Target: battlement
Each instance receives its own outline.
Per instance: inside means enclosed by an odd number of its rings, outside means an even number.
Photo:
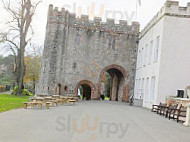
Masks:
[[[165,16],[167,15],[168,16],[185,17],[189,17],[190,19],[190,1],[189,4],[188,2],[186,7],[183,7],[179,6],[179,2],[177,1],[166,1],[164,5],[161,9],[152,19],[145,27],[141,32],[140,34],[140,38],[148,31],[161,19]]]
[[[132,24],[128,26],[128,22],[124,20],[120,20],[118,25],[115,23],[114,19],[107,19],[106,22],[102,22],[102,18],[100,17],[94,17],[94,19],[93,20],[89,20],[89,16],[87,15],[81,15],[81,17],[79,18],[77,18],[75,13],[71,13],[63,8],[60,11],[57,6],[54,9],[53,5],[49,5],[48,19],[48,23],[55,23],[64,24],[71,27],[89,29],[94,29],[102,31],[113,31],[121,33],[131,34],[135,35],[139,34],[140,24],[137,22],[132,22]]]

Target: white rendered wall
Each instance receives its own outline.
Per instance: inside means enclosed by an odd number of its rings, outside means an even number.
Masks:
[[[142,67],[137,66],[136,75],[135,98],[139,98],[140,94],[144,94],[143,101],[143,107],[151,108],[152,104],[157,104],[160,102],[165,102],[167,96],[173,96],[177,95],[177,90],[185,90],[186,86],[190,85],[190,27],[190,18],[182,18],[171,16],[166,16],[149,30],[140,40],[139,47],[139,51],[146,46],[147,42],[150,46],[150,41],[152,40],[154,41],[153,45],[152,57],[152,61],[150,65],[146,63],[146,66],[140,66]],[[151,79],[154,75],[156,80],[155,87],[155,96],[153,101],[151,100],[150,91],[148,95],[145,90],[147,77],[149,77],[149,92],[150,90]],[[156,37],[160,36],[160,41],[158,61],[156,62],[153,61],[154,55]],[[138,85],[138,80],[144,78],[144,87]],[[138,65],[142,57],[138,56]]]
[[[165,101],[166,96],[175,95],[179,89],[185,90],[186,86],[190,85],[190,18],[181,18],[177,17],[165,16],[164,33],[163,40],[163,44],[161,62],[160,69],[159,92],[158,101]]]
[[[146,45],[148,44],[148,53],[150,49],[150,45],[151,41],[153,41],[152,52],[152,56],[150,64],[148,61],[149,55],[150,54],[143,54],[146,55],[146,64],[145,66],[139,65],[142,59],[141,55],[138,54],[137,60],[138,62],[137,64],[135,89],[135,98],[138,99],[143,99],[143,107],[151,108],[152,106],[152,104],[159,102],[157,98],[158,98],[158,92],[159,74],[160,60],[162,44],[163,30],[164,22],[164,18],[163,18],[155,25],[140,39],[138,53],[143,50],[141,49],[147,47]],[[159,47],[158,61],[154,62],[154,54],[156,46],[156,39],[159,35],[160,38]],[[151,96],[151,81],[152,77],[155,77],[155,83],[154,98],[152,101],[150,94]],[[148,88],[148,92],[146,91],[147,85],[146,86],[147,80],[148,77],[149,79]],[[144,77],[144,83],[142,88],[142,80]],[[139,79],[141,79],[141,83],[139,86]]]
[[[187,4],[187,7],[180,7],[179,2],[175,1],[166,1],[164,5],[161,9],[153,18],[147,25],[141,33],[139,47],[138,51],[140,51],[147,45],[145,44],[150,44],[151,39],[154,41],[153,55],[155,48],[155,41],[158,36],[160,36],[160,43],[159,50],[158,61],[154,63],[152,61],[150,65],[142,66],[138,66],[141,62],[142,58],[141,54],[138,54],[137,59],[137,65],[135,85],[135,98],[140,99],[139,94],[144,95],[143,100],[143,106],[148,108],[152,108],[152,104],[157,104],[160,102],[165,102],[167,96],[177,96],[177,90],[185,90],[186,86],[190,86],[190,24],[190,3]],[[155,95],[152,101],[150,95],[151,76],[155,76]],[[146,83],[147,77],[149,77],[149,91],[148,93]],[[144,85],[142,88],[142,81],[144,77]],[[139,79],[141,79],[141,83],[139,86]]]

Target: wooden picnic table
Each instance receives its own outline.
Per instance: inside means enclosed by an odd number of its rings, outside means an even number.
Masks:
[[[60,97],[60,95],[53,95],[52,98],[54,98],[59,99]]]
[[[51,100],[55,98],[49,97],[44,97],[44,100]]]
[[[29,99],[32,101],[36,101],[36,102],[40,101],[44,101],[44,98],[42,97],[36,97]]]

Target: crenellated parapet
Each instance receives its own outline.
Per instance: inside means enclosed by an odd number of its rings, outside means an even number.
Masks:
[[[54,24],[52,23],[60,24],[64,24],[65,26],[81,29],[96,31],[108,32],[112,32],[122,34],[128,34],[133,35],[135,36],[139,34],[140,24],[137,22],[132,22],[132,24],[130,25],[128,25],[127,21],[123,20],[121,20],[120,19],[119,24],[115,24],[115,23],[114,19],[107,19],[106,22],[102,22],[102,20],[100,17],[96,17],[92,20],[89,20],[89,16],[87,15],[81,15],[80,19],[76,17],[76,14],[72,13],[71,13],[63,8],[59,11],[58,7],[55,7],[54,9],[53,5],[51,5],[49,6],[48,19],[48,24]]]
[[[170,0],[166,1],[164,5],[161,9],[152,19],[141,32],[140,34],[140,38],[150,30],[148,29],[150,29],[161,19],[165,16],[173,16],[185,18],[190,18],[190,1],[189,4],[188,2],[186,7],[183,7],[179,6],[179,2],[177,1],[168,1]]]

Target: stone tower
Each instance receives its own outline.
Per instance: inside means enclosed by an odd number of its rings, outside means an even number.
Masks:
[[[129,96],[133,94],[136,63],[136,57],[139,28],[139,23],[135,22],[128,26],[127,21],[120,20],[119,24],[115,24],[113,19],[108,19],[105,23],[101,21],[101,18],[96,18],[92,21],[89,20],[87,15],[82,15],[81,18],[76,18],[76,15],[70,13],[63,8],[60,12],[56,6],[55,10],[51,4],[49,8],[45,42],[39,83],[36,93],[42,95],[52,95],[54,94],[65,95],[70,92],[77,94],[80,86],[86,91],[91,99],[100,99],[100,94],[101,82],[105,72],[109,73],[111,77],[111,87],[110,91],[111,100],[128,101]]]

